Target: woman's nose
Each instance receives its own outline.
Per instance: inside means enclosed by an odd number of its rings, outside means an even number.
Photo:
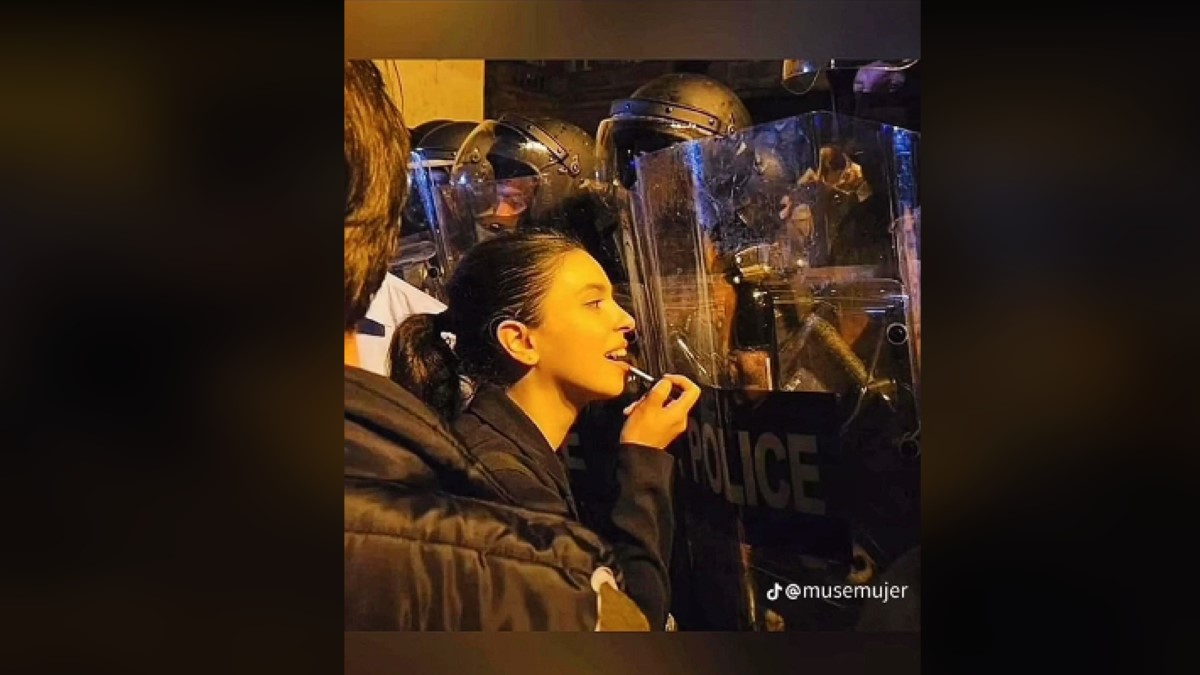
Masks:
[[[618,325],[618,330],[622,332],[631,333],[636,329],[636,322],[632,315],[631,315],[622,308],[620,311],[621,317],[620,321]]]

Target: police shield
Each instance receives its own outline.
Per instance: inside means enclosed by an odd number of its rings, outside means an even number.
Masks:
[[[637,320],[635,339],[630,347],[630,360],[634,366],[653,372],[662,372],[662,364],[655,359],[658,350],[652,349],[648,352],[642,349],[642,344],[656,345],[660,340],[653,333],[656,323],[642,318],[651,316],[655,304],[645,283],[641,262],[644,258],[639,252],[633,224],[635,219],[633,212],[637,205],[626,188],[616,183],[601,183],[597,188],[601,204],[597,226],[600,244],[597,256],[609,277],[614,289],[614,299]]]
[[[401,215],[401,236],[399,254],[390,264],[390,271],[423,291],[445,302],[444,282],[447,265],[444,236],[440,226],[438,203],[441,188],[448,184],[450,169],[454,160],[425,157],[421,152],[413,152],[410,164],[408,197]]]
[[[458,262],[474,245],[506,231],[529,227],[558,230],[575,238],[590,252],[595,250],[596,228],[606,207],[603,200],[589,187],[553,180],[541,175],[536,175],[494,180],[474,180],[464,175],[439,189],[436,204],[440,237],[445,255],[448,274],[452,273]]]
[[[867,612],[900,611],[915,598],[895,596],[888,566],[919,543],[919,196],[917,190],[918,134],[900,128],[822,112],[763,124],[726,137],[692,141],[639,157],[631,200],[633,244],[650,308],[638,319],[647,341],[641,346],[664,371],[687,374],[705,388],[684,437],[674,447],[681,482],[677,510],[684,532],[675,552],[689,563],[676,581],[676,616],[684,629],[819,630],[855,628]],[[789,592],[767,594],[781,583]]]

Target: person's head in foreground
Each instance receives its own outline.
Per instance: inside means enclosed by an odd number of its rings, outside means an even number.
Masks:
[[[357,366],[357,350],[354,335],[356,323],[367,313],[373,295],[381,285],[397,247],[400,215],[407,192],[407,166],[409,155],[409,138],[400,113],[389,99],[380,73],[370,61],[346,61],[344,68],[344,155],[346,182],[346,199],[344,217],[344,306],[345,362]]]

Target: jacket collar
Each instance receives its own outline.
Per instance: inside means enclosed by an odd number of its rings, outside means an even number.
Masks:
[[[543,456],[547,453],[553,455],[555,451],[532,419],[505,392],[502,388],[492,385],[484,385],[479,388],[469,405],[471,411],[497,430],[521,449],[523,453],[533,456]]]
[[[552,448],[534,421],[499,387],[492,385],[483,385],[477,390],[468,407],[468,411],[478,417],[511,442],[522,456],[547,470],[563,494],[567,496],[569,506],[574,509],[566,468],[556,450]]]

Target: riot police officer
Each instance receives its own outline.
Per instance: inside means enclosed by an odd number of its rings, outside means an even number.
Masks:
[[[410,168],[409,195],[402,213],[400,257],[393,262],[392,271],[427,293],[444,300],[443,285],[448,265],[444,232],[438,225],[438,200],[442,189],[449,183],[449,174],[460,147],[475,126],[476,122],[436,120],[414,128],[412,157]]]
[[[676,362],[688,363],[687,375],[707,384],[718,384],[723,376],[713,371],[713,359],[707,354],[697,354],[700,344],[711,344],[684,329],[665,336],[657,333],[669,329],[644,319],[671,305],[669,298],[656,296],[654,287],[645,283],[650,271],[644,268],[645,255],[639,249],[633,231],[632,205],[628,192],[636,189],[637,178],[634,162],[639,156],[665,149],[679,143],[706,138],[725,137],[752,125],[751,116],[743,103],[729,87],[710,77],[695,73],[672,73],[660,76],[641,86],[628,97],[612,102],[609,117],[602,121],[597,132],[597,160],[599,181],[610,189],[620,214],[619,225],[606,232],[620,252],[636,315],[649,342],[657,344],[670,344],[676,353]],[[720,283],[714,290],[718,302],[726,309],[718,321],[722,344],[728,342],[734,301],[732,287]],[[704,255],[716,264],[717,243],[711,239],[700,243]],[[670,199],[671,186],[661,186],[654,199]],[[654,363],[654,355],[645,353],[653,368],[664,369],[666,363]],[[693,320],[681,319],[675,324],[692,326],[704,331]],[[678,251],[682,260],[690,260],[695,251]],[[661,256],[669,258],[670,252],[660,251]]]
[[[450,266],[473,244],[502,231],[528,225],[550,227],[573,234],[604,265],[606,256],[600,244],[596,229],[599,205],[596,199],[594,139],[587,132],[563,120],[507,113],[494,120],[487,120],[476,126],[462,144],[450,173],[451,187],[445,191],[443,224],[446,228],[447,254]]]
[[[640,155],[667,148],[677,143],[716,136],[726,136],[751,125],[751,116],[743,103],[731,89],[711,77],[694,73],[673,73],[660,76],[638,88],[627,98],[612,102],[609,117],[602,121],[597,132],[597,160],[601,181],[607,183],[616,182],[628,190],[637,182],[632,162]]]

